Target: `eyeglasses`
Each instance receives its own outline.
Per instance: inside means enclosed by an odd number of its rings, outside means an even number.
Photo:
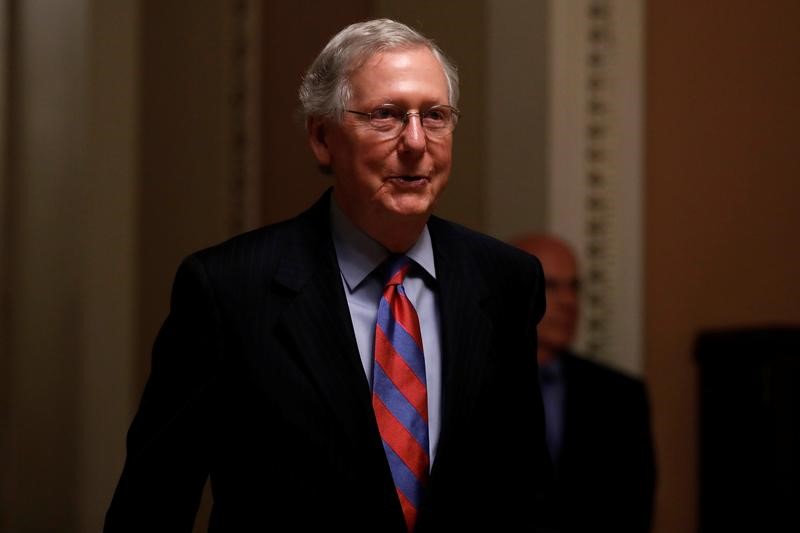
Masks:
[[[444,137],[455,129],[460,113],[458,109],[448,105],[436,105],[424,111],[415,112],[407,111],[393,104],[384,104],[369,112],[350,110],[344,111],[364,117],[370,127],[387,138],[393,138],[399,136],[412,116],[419,116],[422,126],[427,136],[435,138]]]

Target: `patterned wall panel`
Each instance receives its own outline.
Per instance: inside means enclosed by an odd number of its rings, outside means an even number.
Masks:
[[[549,229],[574,244],[582,266],[582,321],[579,337],[579,349],[591,356],[636,373],[641,370],[641,330],[642,326],[641,279],[641,62],[642,2],[631,0],[551,0],[551,79],[549,189]]]

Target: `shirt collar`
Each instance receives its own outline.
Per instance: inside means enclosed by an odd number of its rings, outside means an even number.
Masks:
[[[350,292],[354,291],[372,271],[373,271],[391,254],[386,248],[355,226],[342,212],[335,201],[331,197],[331,220],[332,234],[339,267]],[[425,270],[432,278],[436,279],[432,242],[426,225],[415,244],[407,251],[406,255]]]
[[[556,357],[545,365],[540,365],[539,371],[540,373],[540,382],[544,384],[550,384],[561,383],[563,376],[563,363],[559,357]]]

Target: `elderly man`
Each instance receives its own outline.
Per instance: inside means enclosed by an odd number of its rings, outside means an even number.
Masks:
[[[596,531],[643,533],[650,530],[654,485],[654,464],[646,390],[641,382],[610,368],[577,356],[569,349],[575,337],[579,311],[579,287],[578,266],[575,254],[565,242],[547,235],[526,235],[511,242],[540,259],[546,275],[547,311],[539,325],[538,353],[541,387],[545,408],[548,447],[556,467],[556,478],[562,504],[561,523],[564,533]]]
[[[457,71],[433,42],[403,24],[384,19],[351,25],[332,38],[308,70],[300,89],[311,149],[321,167],[332,175],[333,187],[314,206],[294,219],[249,233],[186,258],[176,274],[170,313],[154,345],[151,375],[129,433],[127,462],[106,519],[106,531],[190,531],[205,480],[210,476],[214,503],[209,527],[215,531],[362,531],[535,530],[544,520],[549,476],[541,398],[527,378],[536,374],[536,326],[544,311],[544,282],[539,262],[517,249],[430,215],[450,175],[453,132],[459,118]]]

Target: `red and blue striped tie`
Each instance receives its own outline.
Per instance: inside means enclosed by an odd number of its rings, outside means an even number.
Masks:
[[[388,278],[379,304],[375,340],[375,358],[372,402],[385,450],[408,529],[412,532],[429,472],[429,450],[427,394],[422,340],[417,313],[406,295],[403,282],[410,265],[407,256],[396,256],[388,261]]]

